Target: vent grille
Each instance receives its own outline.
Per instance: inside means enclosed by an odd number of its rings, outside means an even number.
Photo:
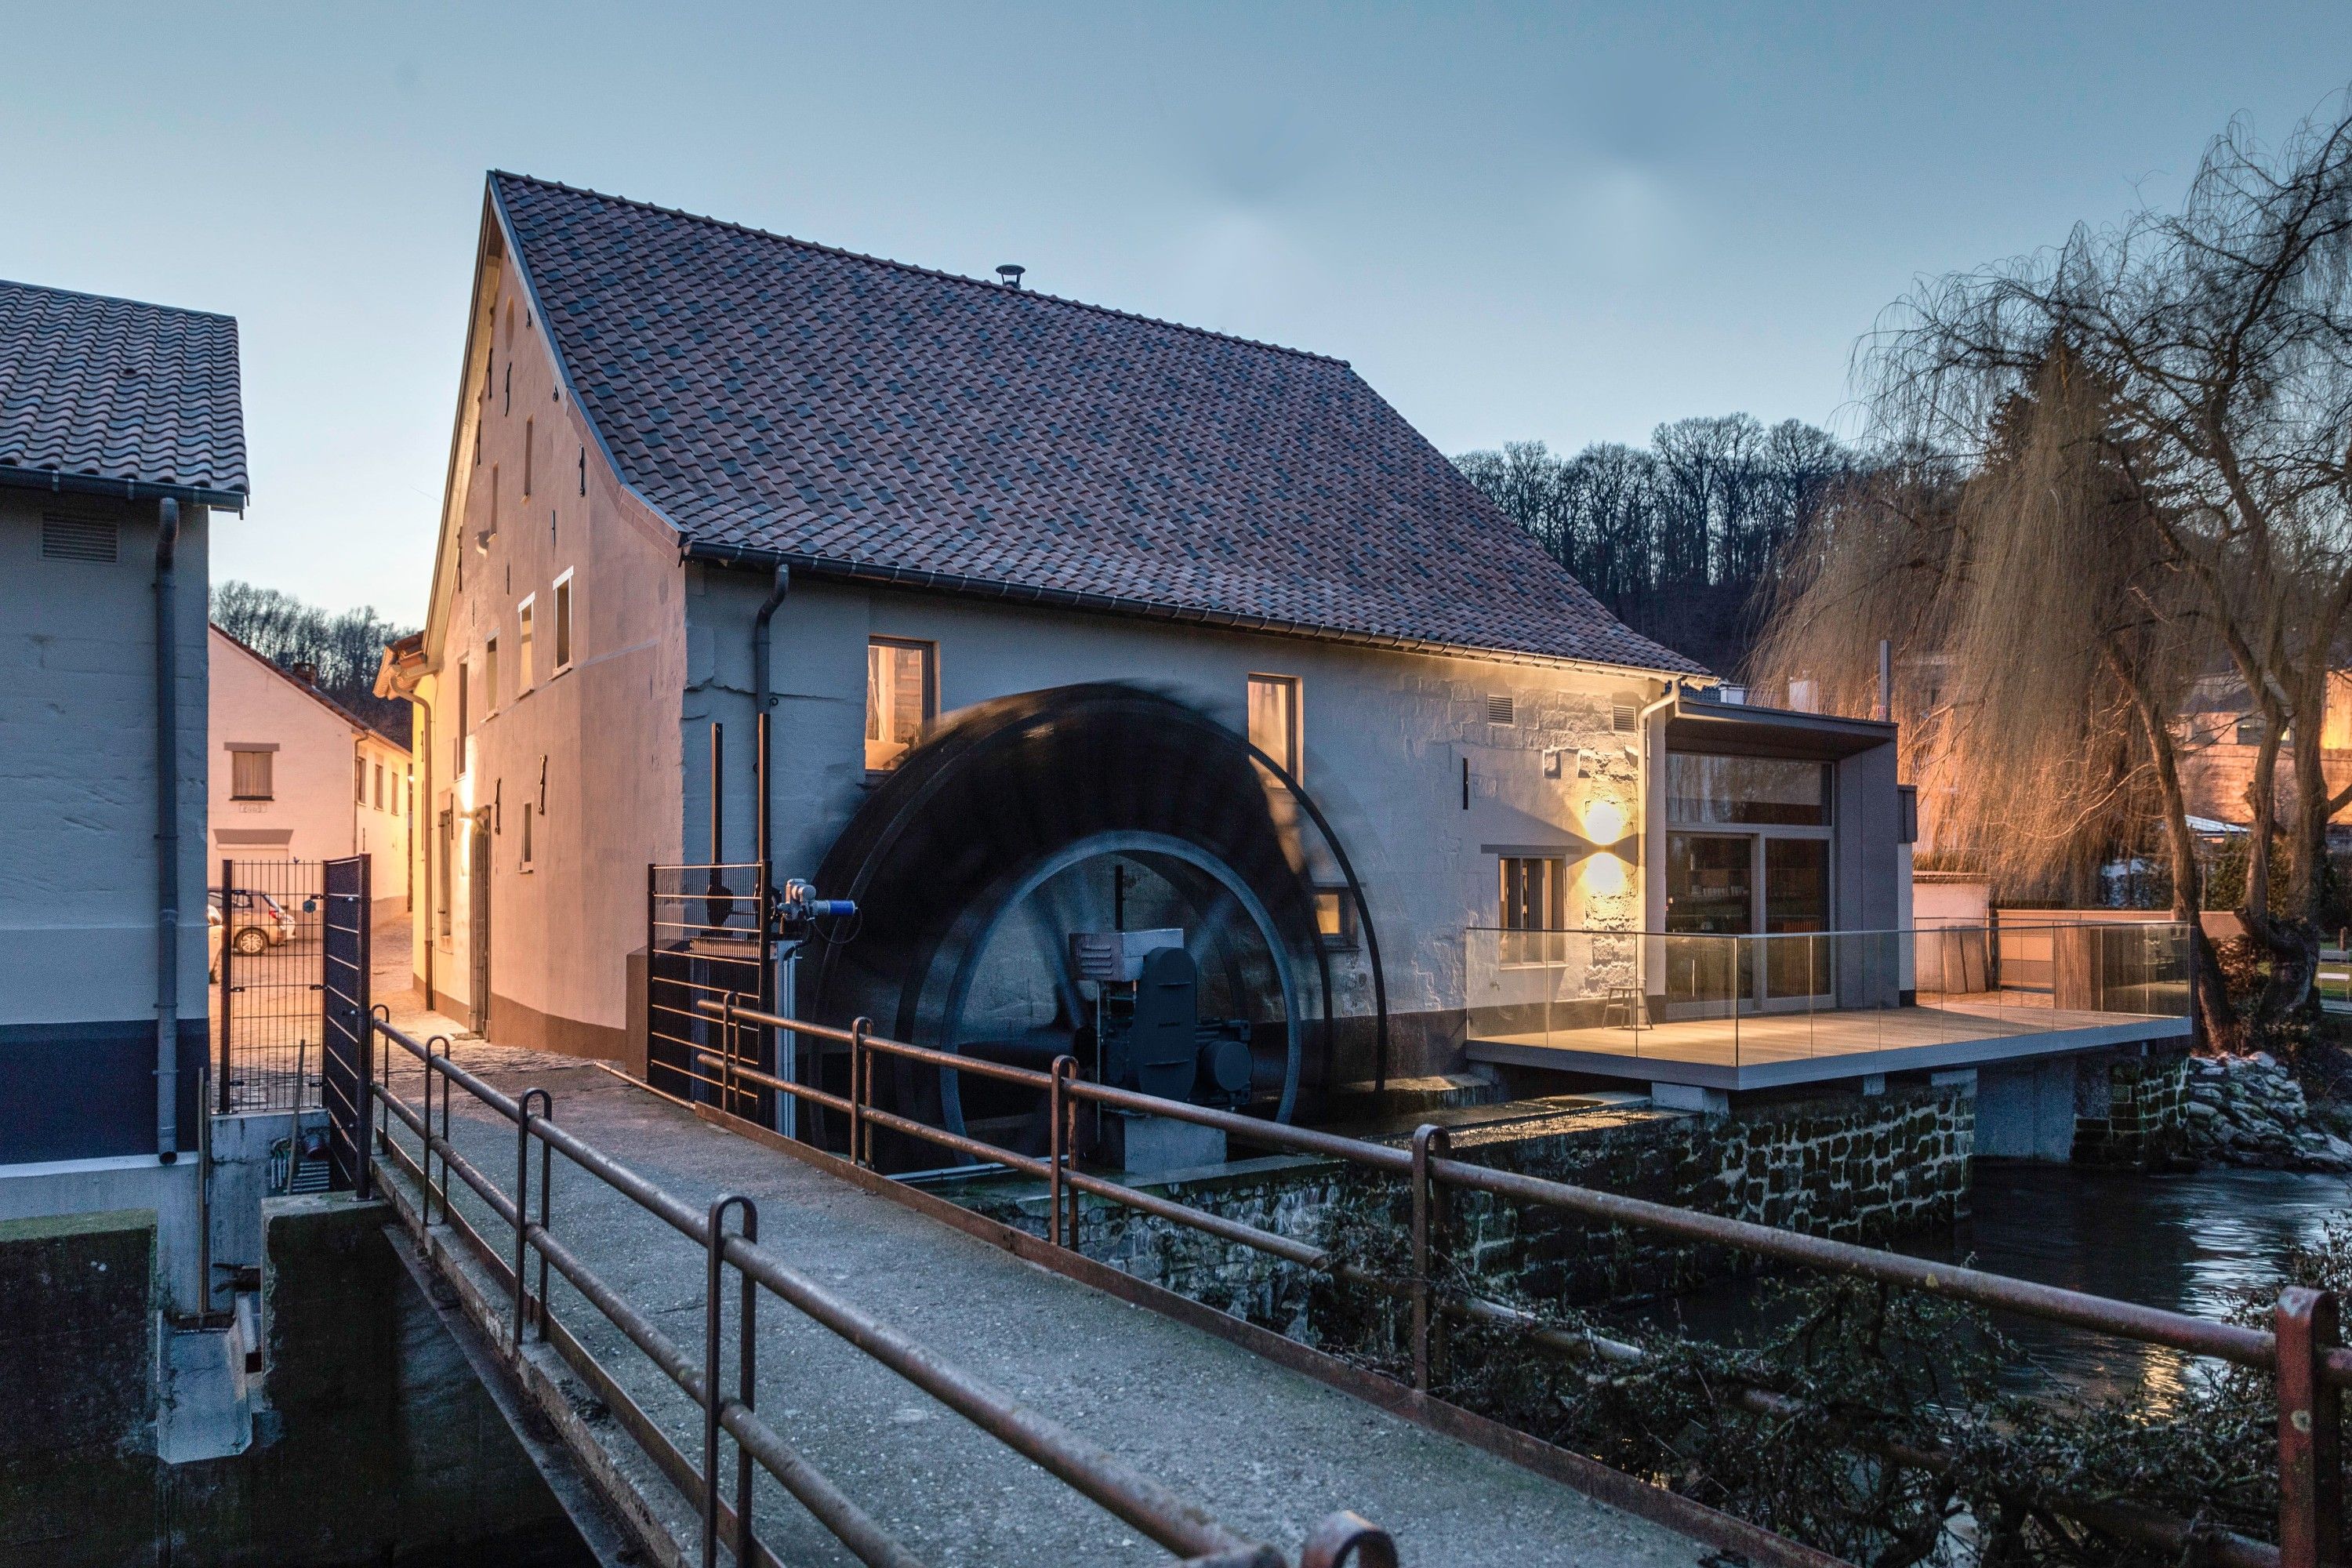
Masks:
[[[1612,729],[1619,732],[1631,732],[1635,730],[1637,721],[1637,706],[1632,701],[1619,700],[1612,703]]]
[[[118,560],[118,527],[113,521],[49,515],[42,518],[41,557],[49,560],[112,563]]]
[[[1490,695],[1487,700],[1487,718],[1490,724],[1507,725],[1515,723],[1515,699],[1509,695]]]

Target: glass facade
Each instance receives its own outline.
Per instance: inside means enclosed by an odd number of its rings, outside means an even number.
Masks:
[[[1830,765],[1817,762],[1673,752],[1667,758],[1667,816],[1670,823],[1696,825],[1771,825],[1827,826],[1831,824]]]

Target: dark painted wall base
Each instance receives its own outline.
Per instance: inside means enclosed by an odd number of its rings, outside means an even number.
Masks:
[[[0,1165],[155,1152],[155,1021],[149,1019],[0,1026]],[[179,1148],[191,1152],[197,1149],[199,1082],[209,1051],[208,1023],[202,1017],[180,1019],[177,1044]]]

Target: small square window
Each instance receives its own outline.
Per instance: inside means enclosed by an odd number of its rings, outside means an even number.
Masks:
[[[869,641],[865,757],[869,772],[890,768],[920,739],[923,730],[937,715],[936,652],[932,644],[877,637]]]
[[[273,777],[274,749],[242,749],[231,747],[232,798],[239,800],[268,800],[274,798]]]
[[[1318,937],[1323,947],[1330,951],[1353,951],[1359,944],[1356,906],[1351,892],[1345,887],[1326,887],[1316,889],[1315,901]]]

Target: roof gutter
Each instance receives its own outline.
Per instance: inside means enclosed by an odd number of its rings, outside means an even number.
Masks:
[[[1622,664],[1349,630],[1277,617],[1253,616],[1161,602],[1036,586],[868,562],[845,561],[749,546],[688,541],[683,552],[685,558],[723,567],[761,570],[782,566],[820,580],[949,593],[955,595],[1341,643],[1385,649],[1556,668],[1576,668],[1620,676],[1633,674],[1656,679],[1664,673],[1680,681],[1711,684],[1717,678],[1699,672],[1661,671],[1659,667]]]
[[[63,493],[89,494],[132,500],[167,500],[179,504],[217,507],[243,515],[248,498],[245,493],[141,480],[121,479],[0,464],[0,486]]]

